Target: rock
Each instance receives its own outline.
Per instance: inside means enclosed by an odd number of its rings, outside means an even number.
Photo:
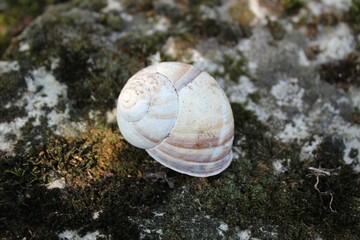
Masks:
[[[357,47],[360,23],[356,19],[357,2],[345,1],[274,1],[270,4],[234,0],[229,3],[218,1],[173,1],[76,0],[50,7],[13,40],[0,64],[0,222],[0,238],[81,238],[176,239],[306,239],[314,238],[333,239],[356,239],[360,230],[360,157],[360,128],[358,119],[360,102],[359,80],[357,76],[359,63]],[[158,164],[142,150],[134,148],[123,139],[116,125],[114,111],[118,95],[128,78],[142,68],[159,61],[181,61],[190,63],[210,73],[224,89],[231,102],[235,120],[234,160],[228,169],[219,175],[204,179],[181,175]],[[239,8],[246,16],[238,15]]]

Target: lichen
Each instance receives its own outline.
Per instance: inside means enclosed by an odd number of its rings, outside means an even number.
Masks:
[[[77,138],[47,140],[30,154],[1,158],[0,186],[2,199],[0,210],[5,216],[1,237],[25,236],[53,238],[60,231],[66,228],[75,229],[81,228],[81,234],[98,229],[104,236],[138,238],[141,232],[140,226],[161,229],[162,237],[179,239],[203,236],[201,231],[207,227],[216,227],[218,223],[217,217],[221,212],[221,220],[229,226],[229,230],[221,233],[228,237],[237,235],[236,228],[246,229],[250,226],[252,236],[269,239],[275,231],[278,238],[308,238],[319,232],[326,238],[336,238],[342,236],[350,236],[360,230],[360,224],[354,224],[360,220],[359,204],[357,200],[359,191],[359,176],[353,172],[351,166],[345,165],[340,158],[342,153],[331,139],[326,139],[318,148],[315,160],[299,161],[300,148],[298,144],[284,144],[267,135],[267,128],[260,123],[254,114],[238,104],[232,104],[235,120],[235,146],[244,151],[244,156],[236,159],[224,173],[207,179],[195,178],[179,174],[165,168],[147,157],[145,152],[129,145],[123,140],[118,131],[103,127],[93,128]],[[316,168],[333,169],[331,176],[319,176],[318,190],[333,193],[333,201],[329,195],[319,193],[314,187],[317,175],[309,170],[310,166]],[[274,175],[272,161],[275,159],[289,159],[287,171]],[[55,179],[64,177],[66,181],[66,189],[46,189],[45,185]],[[166,172],[161,177],[149,178],[148,172]],[[152,220],[155,211],[164,213],[156,221]],[[99,218],[91,220],[92,212],[101,211]],[[155,237],[159,234],[155,231],[148,235]],[[187,232],[190,226],[199,226]],[[174,180],[175,185],[168,184]],[[330,231],[334,227],[338,231]],[[215,232],[208,231],[215,236]]]
[[[285,9],[284,19],[267,21],[268,26],[250,28],[254,15],[244,1],[233,1],[234,5],[224,5],[219,0],[199,1],[122,1],[118,9],[104,10],[106,0],[83,1],[77,0],[67,4],[53,7],[30,25],[25,32],[13,40],[5,57],[18,61],[19,69],[2,73],[0,84],[0,124],[8,124],[28,114],[15,100],[14,96],[30,92],[35,96],[47,97],[41,86],[35,91],[27,91],[26,82],[35,69],[42,69],[51,75],[51,81],[66,86],[66,96],[50,107],[42,106],[40,115],[32,116],[17,125],[21,134],[8,133],[3,139],[16,143],[12,154],[0,150],[0,238],[55,239],[67,232],[74,232],[82,237],[91,232],[102,238],[127,239],[237,239],[241,237],[265,239],[310,239],[318,236],[325,239],[356,239],[360,230],[360,175],[353,170],[358,166],[359,152],[354,139],[346,139],[334,133],[354,132],[359,123],[359,110],[357,106],[351,109],[350,102],[357,103],[356,88],[358,81],[353,71],[359,60],[354,56],[343,58],[342,53],[356,52],[353,35],[341,16],[325,12],[325,6],[316,17],[308,5],[304,9],[301,1],[277,1],[273,3],[276,11]],[[212,67],[211,74],[223,84],[233,100],[244,104],[231,103],[235,122],[234,159],[229,168],[220,174],[209,178],[196,178],[180,174],[164,167],[148,156],[145,151],[129,145],[122,137],[113,120],[108,122],[104,113],[113,112],[119,92],[129,77],[152,62],[151,57],[155,55],[157,61],[180,60],[188,51]],[[61,120],[76,121],[86,126],[85,132],[68,128],[74,134],[62,135],[50,126],[48,114],[53,109],[70,114]],[[323,47],[312,59],[299,63],[298,57],[308,43]],[[166,56],[167,44],[172,42],[179,54]],[[313,33],[306,35],[295,28],[312,25]],[[332,42],[344,44],[339,48],[327,48],[330,34]],[[339,105],[343,113],[338,113],[335,104],[340,97],[343,105]],[[319,133],[316,123],[325,129],[320,137],[310,135]],[[304,143],[313,142],[316,141],[304,155]],[[165,30],[154,29],[165,19]],[[342,89],[335,88],[332,84],[348,89],[353,99]],[[304,125],[306,132],[304,139],[298,138]],[[232,92],[230,86],[247,89]],[[220,19],[212,13],[230,15]],[[322,119],[335,120],[329,124]],[[287,132],[286,142],[281,136]]]
[[[0,56],[2,56],[6,49],[9,45],[12,38],[20,33],[34,18],[40,14],[45,10],[46,6],[57,3],[65,2],[69,0],[62,0],[58,1],[52,0],[40,0],[36,1],[26,0],[6,0],[1,2],[3,8],[0,14],[0,25],[2,28],[0,35]]]
[[[350,236],[359,230],[360,224],[355,224],[360,218],[359,204],[357,200],[359,187],[357,183],[359,176],[352,171],[351,167],[344,165],[341,159],[341,153],[328,139],[323,142],[319,148],[315,160],[300,161],[298,153],[300,146],[294,143],[286,145],[265,134],[266,127],[259,123],[251,112],[245,110],[242,106],[233,104],[236,130],[235,142],[239,139],[247,139],[238,146],[245,151],[245,156],[235,160],[225,172],[219,175],[205,179],[182,177],[177,177],[176,187],[168,196],[166,201],[154,210],[162,214],[154,219],[150,217],[146,219],[133,219],[145,229],[162,229],[161,238],[185,239],[194,238],[216,238],[216,231],[217,218],[221,215],[221,220],[229,226],[229,230],[221,233],[229,239],[237,235],[237,228],[246,229],[250,226],[252,237],[271,239],[307,239],[319,233],[326,238],[335,238],[343,236]],[[314,186],[316,182],[317,175],[309,170],[310,166],[336,170],[329,176],[319,176],[319,183],[317,187],[324,193],[319,193]],[[287,170],[279,174],[274,174],[272,163],[273,159],[287,159]],[[155,230],[146,233],[148,237],[156,238],[158,234]],[[332,227],[337,227],[338,231],[331,231]],[[332,201],[330,195],[323,192],[334,194]],[[351,212],[351,216],[346,215]]]
[[[285,29],[284,28],[279,22],[275,21],[269,21],[267,25],[272,35],[275,40],[279,40],[283,39],[283,38],[286,33]]]

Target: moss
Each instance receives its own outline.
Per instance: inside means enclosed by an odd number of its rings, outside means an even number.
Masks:
[[[123,21],[120,15],[116,12],[111,12],[107,13],[101,14],[101,17],[100,15],[99,20],[102,24],[107,25],[112,29],[115,31],[119,31],[122,29],[123,25]]]
[[[267,130],[267,127],[260,123],[257,118],[252,112],[247,110],[240,104],[232,103],[231,105],[234,116],[234,122],[236,130],[235,133],[235,144],[237,139],[239,139],[245,136],[247,137],[246,144],[249,144],[246,149],[251,150],[253,149],[256,150],[256,146],[251,147],[252,144],[255,144],[264,138],[264,136]]]
[[[75,0],[75,5],[83,9],[85,9],[93,11],[98,12],[105,7],[106,7],[107,3],[107,1],[105,0]]]
[[[220,43],[232,46],[237,44],[241,37],[248,36],[249,32],[244,27],[234,23],[231,23],[217,19],[207,18],[201,11],[200,6],[214,7],[222,3],[220,1],[210,1],[193,1],[189,2],[187,11],[176,7],[172,7],[168,5],[161,5],[156,8],[155,11],[158,15],[164,15],[173,22],[175,27],[177,23],[181,24],[171,31],[171,36],[178,35],[186,35],[187,37],[194,38],[207,39],[215,36]]]
[[[159,166],[152,161],[147,164],[145,151],[134,148],[124,142],[119,132],[101,128],[93,128],[87,133],[75,139],[56,138],[47,142],[33,151],[29,154],[12,157],[3,155],[0,159],[0,213],[0,238],[12,238],[16,236],[22,236],[30,238],[55,238],[59,232],[68,229],[75,229],[82,228],[81,233],[97,229],[116,238],[127,236],[132,239],[138,237],[138,230],[128,218],[135,216],[147,217],[150,213],[150,206],[157,203],[166,196],[166,191],[169,187],[166,182],[156,181],[148,182],[142,176],[141,169],[149,169]],[[43,186],[57,178],[64,178],[67,186],[63,191],[58,189],[50,190]],[[101,211],[100,217],[96,220],[92,220],[92,214],[97,211]]]
[[[2,56],[6,49],[9,45],[12,38],[20,33],[31,21],[33,19],[44,11],[45,7],[50,5],[68,1],[69,0],[40,0],[36,1],[26,0],[6,0],[2,2],[5,4],[5,11],[0,12],[0,25],[2,28],[2,34],[0,34],[0,56]]]
[[[142,12],[152,11],[154,6],[152,1],[148,0],[137,0],[133,1],[129,0],[125,0],[122,4],[127,11],[132,14]]]
[[[360,72],[360,64],[358,58],[355,53],[351,53],[340,60],[329,63],[323,64],[320,67],[320,75],[321,79],[342,88],[348,89],[352,85],[360,86],[360,80],[359,76]]]
[[[161,44],[165,44],[166,36],[160,34],[149,37],[142,36],[138,37],[132,35],[122,38],[119,43],[120,52],[109,54],[104,52],[97,47],[93,48],[82,48],[78,49],[70,48],[63,48],[60,52],[60,60],[59,65],[55,72],[58,80],[64,82],[68,85],[68,96],[73,102],[72,107],[85,118],[88,118],[89,111],[98,109],[102,112],[113,108],[122,87],[130,77],[143,67],[148,64],[146,60],[148,56],[155,53]],[[105,115],[103,115],[101,122],[106,123]],[[92,62],[91,59],[95,59],[96,63]]]
[[[356,110],[352,115],[352,119],[351,117],[353,123],[360,124],[360,110]]]
[[[70,112],[73,118],[82,117],[86,119],[90,110],[99,110],[103,112],[113,108],[120,90],[130,76],[146,65],[148,56],[156,52],[167,39],[168,34],[156,34],[152,36],[140,36],[135,33],[120,39],[117,44],[102,37],[113,31],[114,26],[110,26],[108,22],[104,23],[88,10],[74,8],[69,4],[50,9],[48,13],[42,16],[42,24],[34,24],[28,32],[29,42],[31,47],[28,53],[18,53],[19,59],[24,59],[22,65],[41,66],[45,65],[50,70],[54,66],[52,59],[59,59],[59,63],[54,72],[58,81],[65,82],[68,87],[68,96],[72,103]],[[105,123],[105,117],[101,120]]]
[[[230,45],[235,45],[244,34],[241,29],[238,25],[224,22],[213,19],[206,19],[200,21],[196,20],[192,20],[189,24],[190,28],[189,30],[194,34],[196,34],[205,39],[213,37],[216,37],[220,43]]]
[[[139,239],[139,231],[137,226],[132,223],[131,218],[138,217],[146,217],[151,214],[150,210],[152,206],[158,204],[166,195],[167,186],[161,183],[148,183],[144,179],[132,177],[121,177],[115,176],[93,182],[91,185],[81,188],[68,187],[61,190],[57,189],[51,190],[36,185],[36,180],[32,179],[31,186],[13,185],[18,182],[12,179],[10,172],[6,172],[7,182],[0,182],[2,188],[0,192],[3,202],[0,202],[0,208],[2,212],[0,238],[14,238],[18,236],[23,236],[29,238],[52,239],[57,238],[57,234],[67,229],[81,229],[79,234],[86,234],[87,231],[94,231],[100,229],[102,233],[109,237],[120,238]],[[100,211],[100,216],[96,219],[92,219],[93,213]],[[11,193],[16,189],[16,194]]]
[[[260,102],[261,96],[260,92],[256,91],[256,92],[251,93],[247,96],[255,103],[258,104]]]
[[[275,21],[268,21],[268,23],[267,25],[273,38],[276,40],[281,40],[285,36],[286,32],[282,25],[279,22]]]
[[[222,4],[221,0],[197,0],[189,2],[190,6],[191,7],[195,7],[197,8],[201,6],[202,5],[204,5],[210,7],[214,7],[218,6]]]
[[[8,28],[7,30],[6,28],[1,31],[0,32],[0,56],[3,56],[3,54],[8,46],[9,46],[10,42],[12,38],[12,35],[8,32]],[[1,22],[1,19],[0,21]],[[1,24],[0,25],[1,27]]]
[[[7,104],[12,100],[17,97],[21,96],[26,87],[26,84],[24,78],[17,72],[10,72],[1,75],[0,88],[0,104],[2,111],[10,111],[11,109],[6,110],[4,107]],[[5,115],[0,115],[1,117],[0,118],[5,117]]]
[[[264,239],[308,239],[318,235],[326,239],[355,238],[360,230],[359,185],[359,175],[353,173],[352,166],[345,165],[342,160],[343,142],[336,138],[327,138],[316,150],[314,159],[299,160],[300,145],[296,143],[283,143],[271,136],[267,127],[259,121],[254,113],[237,104],[231,104],[235,119],[235,131],[234,150],[244,153],[235,159],[228,169],[219,175],[207,178],[195,178],[176,173],[162,166],[148,156],[145,151],[134,148],[124,141],[118,131],[108,126],[90,126],[87,132],[72,138],[54,137],[43,118],[41,126],[35,127],[29,121],[22,130],[25,134],[15,147],[19,150],[31,142],[32,150],[12,157],[0,154],[0,238],[56,239],[58,233],[68,229],[79,230],[81,234],[96,230],[112,239],[140,239],[142,229],[151,229],[145,237],[152,239],[237,239],[239,229],[250,229],[253,237]],[[167,32],[148,36],[132,33],[120,39],[114,44],[102,41],[101,37],[112,31],[112,27],[98,19],[85,17],[94,15],[87,11],[79,12],[74,11],[69,18],[56,15],[55,20],[46,15],[43,26],[35,26],[28,31],[36,37],[32,43],[30,53],[21,65],[24,72],[39,64],[49,64],[48,57],[59,57],[60,62],[55,72],[58,80],[67,83],[72,112],[86,117],[91,109],[105,111],[114,106],[116,98],[126,80],[138,70],[149,63],[148,56],[157,52],[170,36],[186,37],[191,34],[182,33],[182,25]],[[213,20],[197,23],[199,5],[193,4],[187,21],[193,38],[225,36],[225,29],[235,30],[233,37],[223,37],[224,43],[235,42],[239,36],[236,28],[232,29],[232,25]],[[231,56],[225,56],[223,65],[228,78],[236,81],[242,75],[247,75],[246,60],[241,56],[235,61]],[[22,77],[11,73],[6,76],[0,92],[15,89],[23,91],[25,84]],[[67,187],[63,189],[48,189],[44,186],[58,178],[65,178]],[[146,0],[143,6],[134,6],[134,12],[144,11],[151,15],[154,6]],[[318,175],[308,167],[332,169],[330,175]],[[275,172],[273,161],[282,161],[285,171]],[[229,225],[230,229],[219,234],[219,225],[221,221]],[[95,1],[89,8],[99,9],[101,1]],[[11,98],[10,94],[0,97],[4,104]],[[251,97],[253,101],[260,101],[255,92]],[[101,212],[97,219],[92,218],[93,212]],[[318,190],[314,187],[319,176]],[[11,89],[5,84],[15,84]],[[60,108],[64,108],[64,103],[59,103]],[[160,217],[155,212],[164,213]],[[216,0],[208,4],[217,4]],[[180,15],[182,21],[186,15]],[[155,232],[161,229],[163,234]]]
[[[18,72],[9,72],[11,73],[1,74],[0,89],[0,122],[12,122],[16,118],[25,116],[26,114],[25,108],[13,105],[8,105],[10,102],[15,103],[20,98],[22,94],[25,90],[26,84],[23,76]]]
[[[213,230],[219,227],[219,220],[228,224],[230,230],[222,234],[227,238],[235,238],[237,228],[244,229],[250,229],[253,237],[264,239],[273,239],[275,235],[279,239],[308,239],[318,234],[322,237],[330,239],[346,236],[352,238],[359,230],[360,209],[357,201],[359,190],[359,176],[353,172],[350,166],[344,165],[339,147],[339,141],[334,138],[325,139],[319,148],[315,160],[299,161],[300,146],[295,143],[291,144],[284,144],[266,135],[266,129],[253,114],[237,104],[232,104],[235,118],[236,139],[247,139],[239,144],[246,156],[234,161],[227,170],[219,175],[205,179],[182,177],[177,185],[184,186],[174,190],[166,201],[158,210],[164,215],[156,221],[156,225],[147,222],[146,227],[164,230],[161,237],[178,239],[203,238],[217,239],[217,233]],[[314,187],[317,176],[307,169],[311,166],[327,168],[337,170],[330,176],[320,176],[318,187],[322,192],[332,191],[334,197],[332,202],[329,194],[321,194]],[[287,170],[282,173],[275,174],[271,163],[277,159],[288,159],[284,165]],[[157,237],[156,233],[149,233],[153,237]],[[330,206],[338,212],[331,212]],[[221,217],[216,221],[210,219]]]
[[[83,81],[90,76],[91,65],[89,62],[89,52],[91,52],[91,49],[71,49],[61,48],[59,54],[60,59],[59,66],[56,71],[58,79],[66,83],[70,83],[78,81]]]
[[[139,62],[144,64],[145,58],[151,55],[156,53],[165,43],[169,36],[173,33],[171,31],[168,33],[156,33],[151,36],[137,35],[129,35],[128,37],[121,39],[119,43],[121,48],[124,53],[133,58],[140,60]]]
[[[299,158],[300,146],[295,143],[283,144],[267,134],[268,130],[251,111],[246,110],[241,104],[231,104],[235,119],[235,147],[242,150],[246,155],[234,160],[227,170],[220,174],[206,179],[189,177],[169,170],[149,158],[146,153],[127,144],[122,138],[117,130],[101,127],[93,127],[87,132],[75,138],[63,138],[47,139],[45,144],[40,145],[27,155],[19,155],[15,157],[1,156],[0,161],[0,222],[0,238],[11,238],[21,236],[31,238],[55,238],[58,233],[67,229],[81,229],[80,234],[97,230],[109,237],[116,238],[139,238],[142,228],[162,229],[162,238],[171,239],[217,239],[220,220],[228,224],[230,230],[222,233],[228,238],[237,237],[237,229],[251,229],[252,237],[271,239],[275,235],[282,239],[307,239],[317,234],[328,239],[355,236],[360,229],[360,208],[357,200],[360,196],[359,176],[353,172],[351,166],[345,165],[342,160],[342,140],[336,137],[326,138],[317,150],[315,159],[301,162]],[[309,170],[309,166],[317,168],[333,169],[331,176],[319,176],[318,192],[314,187],[318,175]],[[49,190],[44,187],[48,182],[63,177],[67,184],[67,188]],[[285,172],[274,174],[272,161],[284,158]],[[159,237],[155,230],[146,235],[153,238]],[[92,219],[92,214],[101,211],[97,219]],[[164,213],[161,217],[154,217],[154,212]],[[331,191],[334,197],[332,202],[329,194],[323,194]],[[330,206],[338,212],[332,212]]]
[[[349,16],[352,23],[356,24],[360,24],[360,1],[358,0],[353,0],[351,5],[349,9]]]
[[[25,110],[26,109],[15,106],[7,108],[1,107],[0,108],[0,122],[10,122],[14,120],[15,118],[19,117],[23,117],[27,115]]]
[[[220,76],[225,77],[226,80],[229,80],[237,83],[240,77],[241,76],[246,75],[244,76],[248,76],[250,75],[247,68],[247,62],[246,58],[241,55],[241,53],[237,53],[239,54],[235,57],[224,54],[221,64],[224,68],[223,74],[222,72],[218,72],[212,73],[216,76]]]
[[[337,15],[333,13],[324,13],[320,15],[319,23],[323,25],[334,26],[338,24],[339,22],[343,21],[343,19],[342,17]]]
[[[81,187],[85,186],[94,181],[114,175],[121,176],[136,175],[138,170],[139,159],[146,157],[140,151],[129,146],[120,135],[118,131],[113,131],[109,129],[90,129],[87,134],[76,139],[57,139],[44,147],[32,161],[40,165],[45,171],[42,176],[49,180],[54,172],[59,177],[65,177],[67,183],[72,186]]]
[[[296,14],[304,5],[305,4],[303,0],[281,0],[281,3],[284,9],[285,13],[290,14]]]

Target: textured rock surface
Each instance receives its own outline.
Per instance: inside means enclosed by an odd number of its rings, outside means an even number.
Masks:
[[[360,66],[359,59],[360,1],[307,0],[261,1],[234,0],[223,3],[215,0],[203,1],[174,1],[78,0],[51,7],[34,21],[17,37],[13,39],[0,64],[0,238],[8,239],[21,238],[48,239],[53,238],[74,239],[119,238],[136,239],[357,239],[360,233]],[[144,151],[134,148],[124,141],[117,127],[114,110],[118,94],[129,77],[151,63],[171,60],[191,63],[213,75],[224,89],[232,103],[235,120],[234,160],[230,167],[219,175],[205,179],[194,178],[176,173],[155,162]]]

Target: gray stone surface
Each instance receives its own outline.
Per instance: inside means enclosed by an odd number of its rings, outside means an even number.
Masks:
[[[50,7],[13,41],[0,65],[0,197],[0,238],[9,239],[16,238],[111,239],[357,239],[360,233],[360,91],[358,49],[359,25],[351,16],[353,7],[360,6],[356,1],[256,1],[234,0],[223,3],[219,1],[116,1],[78,1]],[[218,176],[205,179],[189,177],[174,172],[153,161],[146,153],[127,144],[118,131],[114,114],[117,96],[128,78],[142,68],[153,63],[170,60],[191,63],[213,75],[225,91],[232,104],[235,120],[234,160],[230,167]],[[287,4],[302,2],[291,9]]]

